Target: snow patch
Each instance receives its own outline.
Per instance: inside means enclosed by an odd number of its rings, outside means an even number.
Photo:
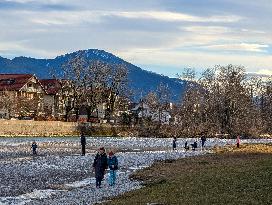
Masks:
[[[66,187],[73,188],[78,188],[85,187],[91,184],[95,184],[95,179],[93,176],[92,178],[88,178],[81,181],[78,181],[71,183],[63,185]]]
[[[46,190],[34,190],[33,192],[24,194],[16,197],[0,197],[0,204],[3,205],[15,205],[13,204],[20,205],[24,205],[30,202],[34,199],[41,199],[48,198],[57,194],[59,192],[64,190],[57,190],[59,191],[48,189]]]

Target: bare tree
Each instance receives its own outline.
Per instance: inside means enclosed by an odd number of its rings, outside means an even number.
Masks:
[[[66,120],[68,120],[68,115],[73,112],[74,112],[76,116],[76,120],[78,120],[80,108],[84,108],[87,112],[88,120],[89,121],[93,112],[97,111],[98,105],[105,104],[106,108],[106,117],[109,121],[114,111],[115,107],[115,103],[118,96],[125,93],[124,91],[126,87],[127,79],[127,70],[124,66],[120,65],[110,65],[102,62],[96,61],[90,61],[86,60],[79,55],[67,62],[63,67],[63,71],[62,76],[58,78],[61,85],[62,95],[64,96],[62,99],[65,106],[66,113],[65,116]]]
[[[16,101],[15,92],[1,91],[0,94],[0,110],[3,110],[1,111],[6,112],[7,116],[5,117],[9,118],[13,116],[14,116],[14,114],[16,110],[16,103],[15,103]]]
[[[39,114],[41,112],[40,105],[39,106],[40,102],[39,97],[36,95],[30,98],[24,94],[23,93],[16,96],[15,104],[16,106],[16,114],[19,118],[28,117],[36,118]]]
[[[115,107],[115,103],[119,95],[120,96],[126,97],[129,92],[128,89],[128,72],[127,68],[123,65],[117,65],[112,68],[112,73],[109,85],[109,94],[107,106],[109,117],[111,117],[114,111]]]
[[[257,134],[256,130],[258,130],[257,126],[259,126],[259,113],[253,99],[252,89],[248,89],[245,70],[243,67],[239,66],[227,65],[229,66],[217,66],[212,69],[208,69],[204,71],[200,79],[194,84],[188,87],[182,102],[180,112],[183,117],[182,126],[187,133],[192,133],[197,134],[208,130],[211,134],[222,133],[232,135],[242,134],[247,135]]]
[[[266,133],[271,135],[272,133],[272,76],[271,76],[263,82],[262,81],[261,91],[260,89],[261,94],[260,94],[258,106],[259,106],[262,119],[262,125],[264,125],[264,131],[265,135]]]
[[[150,91],[152,92],[150,92],[145,96],[143,100],[149,107],[152,112],[156,112],[158,110],[159,106],[159,100],[156,92]]]

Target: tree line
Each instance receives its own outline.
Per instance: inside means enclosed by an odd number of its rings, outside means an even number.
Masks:
[[[133,90],[129,90],[128,69],[123,65],[116,64],[112,65],[98,61],[87,61],[79,55],[63,65],[61,72],[56,72],[51,76],[58,81],[59,87],[60,102],[64,108],[64,120],[67,121],[74,115],[77,122],[79,118],[80,109],[84,108],[87,114],[87,121],[90,121],[93,113],[97,112],[98,108],[102,103],[105,108],[105,119],[109,121],[119,116],[119,124],[129,127],[137,127],[148,136],[150,131],[155,135],[164,135],[189,136],[194,136],[204,134],[212,136],[217,134],[231,136],[239,135],[250,136],[258,136],[268,134],[272,135],[272,76],[267,76],[264,78],[248,74],[243,66],[228,65],[223,67],[219,65],[205,70],[199,75],[192,69],[184,69],[183,73],[176,76],[183,79],[186,89],[179,102],[171,102],[171,92],[167,85],[161,83],[155,91],[152,91],[145,96],[142,96],[141,102],[147,104],[151,112],[158,112],[159,118],[162,112],[167,111],[171,116],[171,120],[169,125],[162,125],[161,121],[153,122],[150,117],[142,117],[141,119],[134,113],[127,112],[130,105],[130,98],[133,94]],[[19,113],[23,113],[31,109],[38,113],[36,98],[30,102],[25,98],[13,99],[14,97],[2,93],[0,100],[0,108],[17,109]],[[50,109],[46,110],[44,105],[44,113],[50,115]]]
[[[189,79],[187,86],[186,92],[176,110],[178,118],[179,132],[186,135],[195,135],[203,133],[210,135],[219,134],[232,136],[241,135],[249,137],[263,135],[272,133],[272,80],[271,76],[265,76],[265,78],[247,74],[245,68],[242,66],[226,65],[228,66],[217,66],[204,70],[198,79],[193,69],[185,69],[183,75],[185,79]]]

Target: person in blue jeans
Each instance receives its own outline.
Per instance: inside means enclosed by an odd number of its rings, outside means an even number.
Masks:
[[[111,150],[109,153],[108,162],[108,166],[110,170],[109,177],[109,184],[110,186],[114,186],[116,181],[116,174],[118,167],[118,160],[117,158]]]

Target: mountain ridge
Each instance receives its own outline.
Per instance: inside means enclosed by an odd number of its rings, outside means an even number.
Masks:
[[[49,59],[42,58],[38,59],[30,57],[19,56],[12,59],[4,58],[0,56],[0,73],[15,73],[19,74],[24,73],[28,73],[35,74],[39,78],[51,78],[50,73],[51,69],[53,69],[57,72],[61,72],[61,66],[67,62],[71,59],[79,55],[88,60],[94,61],[98,60],[110,64],[122,64],[126,66],[128,70],[128,74],[129,84],[130,88],[134,90],[135,95],[134,100],[139,100],[143,96],[145,96],[148,92],[156,90],[160,83],[162,83],[168,86],[171,92],[171,101],[179,102],[181,94],[185,91],[185,83],[187,82],[176,78],[172,78],[149,71],[147,71],[122,59],[121,58],[103,50],[95,49],[89,49],[87,50],[81,50],[70,53],[68,53]]]

